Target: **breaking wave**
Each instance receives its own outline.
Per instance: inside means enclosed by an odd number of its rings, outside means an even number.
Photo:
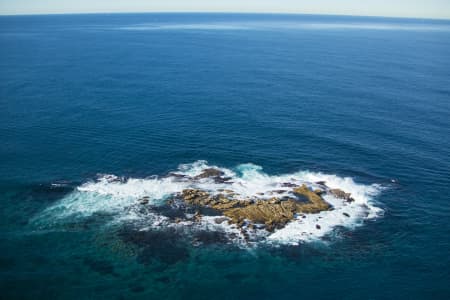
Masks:
[[[353,178],[306,171],[301,171],[289,174],[271,175],[264,173],[262,167],[252,164],[242,164],[232,169],[208,165],[207,161],[198,161],[193,163],[180,165],[178,169],[162,177],[153,176],[146,178],[123,178],[112,175],[99,175],[97,180],[84,183],[62,199],[39,214],[33,221],[40,224],[53,224],[70,220],[80,220],[102,214],[110,216],[109,223],[135,222],[142,230],[159,229],[192,226],[193,230],[220,231],[225,232],[230,239],[240,243],[244,243],[244,237],[237,226],[226,221],[218,222],[218,218],[224,219],[223,216],[205,215],[195,221],[189,218],[175,221],[165,214],[163,209],[168,199],[188,188],[203,189],[214,195],[224,190],[231,190],[242,198],[249,199],[268,200],[273,197],[273,191],[278,189],[277,197],[288,196],[288,191],[279,190],[287,184],[298,185],[305,184],[313,190],[323,181],[329,189],[340,189],[351,194],[353,201],[349,202],[330,194],[324,194],[322,198],[334,208],[314,214],[304,214],[297,216],[284,227],[273,232],[269,232],[259,227],[250,232],[252,236],[250,240],[255,243],[284,244],[297,244],[303,242],[322,240],[340,226],[349,229],[363,225],[366,220],[376,218],[383,215],[383,210],[377,206],[375,198],[383,188],[377,184],[366,185],[354,182]],[[220,170],[226,180],[218,182],[209,178],[197,178],[203,171],[212,168]]]

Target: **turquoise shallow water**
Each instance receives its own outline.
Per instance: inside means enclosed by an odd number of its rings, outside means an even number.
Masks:
[[[198,14],[30,16],[0,17],[0,273],[1,299],[82,299],[97,298],[128,299],[142,298],[199,299],[271,298],[368,299],[447,299],[450,295],[449,184],[450,154],[450,23],[446,21],[318,16]],[[269,176],[317,172],[351,178],[358,186],[379,188],[369,201],[384,212],[371,219],[359,218],[357,227],[339,225],[318,240],[291,245],[259,245],[251,248],[239,247],[208,230],[195,233],[200,245],[193,244],[185,233],[175,230],[140,231],[147,220],[129,218],[118,222],[118,218],[131,216],[127,202],[131,194],[148,190],[153,175],[161,176],[200,159],[236,172],[250,181],[262,174]],[[98,196],[99,186],[94,184],[92,193],[77,195],[79,188],[100,177],[96,174],[113,174],[127,178],[146,178],[145,187],[129,185],[119,196],[108,194],[114,187],[107,184],[107,194]],[[248,162],[257,172],[246,177],[238,172]],[[165,194],[171,186],[152,184],[152,192]],[[72,209],[57,206],[74,198]]]

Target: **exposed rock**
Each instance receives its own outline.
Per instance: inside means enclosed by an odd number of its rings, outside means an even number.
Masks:
[[[274,197],[274,198],[269,199],[268,202],[270,204],[280,204],[281,202],[281,200],[277,198]]]
[[[318,213],[318,212],[330,209],[330,205],[325,201],[323,199],[321,196],[308,189],[309,188],[305,185],[300,186],[302,187],[294,188],[293,192],[296,194],[306,197],[309,201],[306,203],[301,203],[301,210],[298,212],[307,213]]]
[[[202,218],[202,215],[198,212],[197,211],[194,215],[194,221],[196,222],[200,222]]]
[[[223,211],[224,214],[230,218],[232,223],[240,224],[245,220],[251,221],[252,223],[265,224],[267,229],[271,231],[276,228],[280,228],[294,218],[294,215],[298,209],[298,204],[295,200],[283,201],[267,201],[261,200],[243,207],[234,208]]]
[[[281,186],[284,187],[298,187],[298,185],[293,183],[287,182],[286,183],[282,183]]]
[[[221,218],[217,218],[213,221],[217,224],[221,224],[229,219],[225,217],[219,217]]]
[[[187,189],[182,191],[182,196],[183,200],[188,204],[198,206],[208,206],[215,209],[222,211],[224,210],[242,205],[248,202],[248,201],[235,200],[227,197],[230,195],[219,194],[212,197],[208,192],[202,190],[196,189]]]
[[[197,189],[186,189],[182,191],[182,197],[184,201],[188,204],[193,205],[205,205],[209,202],[210,196],[208,192]]]
[[[344,198],[345,200],[345,198],[347,195],[348,194],[343,191],[339,189],[330,189],[329,192],[334,195],[334,196],[340,198]]]
[[[321,228],[322,227],[318,224],[316,224],[316,229],[320,230]]]
[[[347,213],[343,212],[343,215],[347,217],[349,217],[351,216]]]
[[[307,199],[307,202],[301,202],[294,198],[280,199],[275,197],[268,200],[258,200],[254,201],[244,200],[230,199],[228,195],[221,194],[212,196],[207,192],[199,189],[189,189],[183,190],[181,197],[187,204],[197,206],[207,206],[217,210],[230,219],[230,223],[236,224],[241,228],[247,221],[256,224],[264,224],[268,231],[273,231],[274,229],[281,228],[290,221],[299,213],[317,213],[330,208],[329,204],[323,200],[321,196],[310,190],[305,185],[293,189],[293,193]]]
[[[189,178],[189,176],[182,174],[172,172],[167,175],[169,177],[173,177],[178,179],[182,179]]]
[[[145,205],[149,203],[149,198],[150,197],[146,196],[144,197],[140,199],[139,198],[139,202],[141,205]]]
[[[245,241],[248,241],[249,239],[249,235],[246,231],[241,228],[241,233],[244,238]]]
[[[217,169],[213,168],[206,168],[208,169],[204,169],[202,173],[194,177],[194,179],[199,179],[213,177],[219,177],[224,175],[224,172],[221,171]]]
[[[229,181],[233,178],[229,177],[214,177],[215,184],[216,183],[223,183],[230,184],[233,182]]]
[[[326,192],[320,189],[315,189],[314,192],[315,193],[318,195],[321,195],[325,193]]]
[[[340,189],[330,189],[329,192],[334,196],[338,198],[344,199],[349,202],[353,202],[354,200],[351,196],[351,194],[349,193],[347,193]]]
[[[324,181],[316,181],[318,182],[314,182],[318,185],[326,186],[326,182]]]

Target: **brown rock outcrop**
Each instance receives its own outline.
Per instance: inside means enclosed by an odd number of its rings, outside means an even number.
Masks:
[[[340,189],[330,189],[329,192],[336,197],[339,198],[347,200],[349,202],[353,202],[354,200],[351,196],[351,194],[349,193],[347,193]]]
[[[301,196],[307,199],[306,203],[293,198],[287,198],[280,199],[275,197],[268,200],[259,200],[253,201],[236,199],[224,194],[212,195],[205,191],[197,189],[189,189],[183,190],[181,197],[187,204],[197,206],[207,206],[222,212],[223,215],[230,218],[230,222],[242,227],[246,221],[258,224],[265,224],[267,230],[272,231],[277,228],[281,228],[294,218],[297,213],[317,213],[324,210],[328,210],[331,206],[325,202],[319,194],[308,189],[305,184],[300,187],[296,187],[291,191],[296,195]]]
[[[199,179],[213,177],[219,177],[224,175],[224,172],[221,171],[217,169],[213,168],[206,168],[208,169],[204,169],[202,173],[194,177],[194,179]]]

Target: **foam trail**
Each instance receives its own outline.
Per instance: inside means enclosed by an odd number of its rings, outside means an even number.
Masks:
[[[140,208],[145,207],[138,203],[143,197],[147,197],[148,202],[146,207],[157,207],[163,205],[166,199],[188,188],[196,188],[208,191],[212,194],[217,194],[226,189],[232,190],[239,195],[239,199],[269,199],[273,197],[276,190],[279,197],[289,196],[289,190],[282,187],[287,183],[299,185],[305,184],[312,189],[318,188],[318,181],[325,181],[329,188],[338,188],[350,193],[354,199],[353,203],[344,201],[329,194],[324,195],[324,199],[332,205],[334,209],[329,211],[323,211],[317,214],[307,214],[299,216],[284,227],[270,234],[264,230],[255,230],[254,235],[263,241],[273,244],[295,244],[315,240],[319,240],[328,235],[338,226],[351,229],[362,225],[366,220],[382,216],[383,210],[376,206],[375,198],[383,188],[379,184],[366,185],[355,183],[352,178],[314,172],[304,171],[289,174],[271,175],[264,173],[262,167],[252,164],[242,164],[233,169],[222,168],[210,165],[205,161],[197,161],[193,163],[180,165],[176,171],[170,173],[165,177],[136,178],[122,179],[112,175],[102,175],[95,181],[91,181],[84,184],[36,217],[40,223],[44,222],[51,223],[57,220],[70,220],[74,218],[84,218],[99,214],[109,214],[117,224],[123,221],[138,220],[143,221],[144,227],[184,226],[188,224],[181,222],[175,224],[166,217],[154,211],[148,210],[144,213],[140,212]],[[197,227],[206,230],[211,230],[228,228],[226,232],[233,232],[236,237],[239,232],[234,225],[224,222],[219,225],[215,223],[215,217],[204,217]],[[214,168],[223,172],[225,177],[230,179],[226,182],[217,182],[211,178],[193,179],[207,168]]]

